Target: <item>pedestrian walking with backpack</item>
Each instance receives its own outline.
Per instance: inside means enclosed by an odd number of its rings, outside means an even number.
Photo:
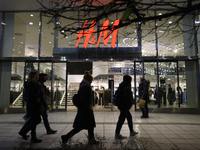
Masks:
[[[115,104],[117,105],[119,110],[120,110],[120,113],[116,127],[115,134],[115,139],[122,139],[127,138],[120,134],[120,131],[125,120],[127,118],[129,130],[130,130],[130,136],[133,136],[139,133],[133,130],[133,125],[132,116],[129,110],[130,110],[133,104],[133,97],[131,89],[131,85],[132,77],[128,75],[124,75],[123,77],[123,81],[120,84],[117,91],[116,92],[115,101],[118,101]]]

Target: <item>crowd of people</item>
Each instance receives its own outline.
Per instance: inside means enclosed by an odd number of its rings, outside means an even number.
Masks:
[[[27,140],[28,136],[27,133],[31,130],[31,143],[38,143],[43,140],[36,138],[36,129],[37,125],[41,122],[41,116],[42,116],[46,131],[47,134],[53,134],[57,132],[56,130],[52,130],[49,124],[47,112],[48,106],[46,102],[46,87],[44,84],[47,78],[47,75],[43,73],[38,74],[37,71],[32,71],[29,73],[28,80],[24,87],[25,98],[26,104],[27,113],[24,117],[26,121],[25,123],[19,132],[19,134],[23,139]],[[84,129],[88,130],[88,140],[89,144],[98,144],[98,142],[94,136],[94,129],[96,126],[94,114],[93,109],[92,89],[91,85],[93,78],[91,74],[87,71],[85,71],[83,78],[80,84],[78,92],[79,96],[79,100],[77,114],[74,121],[73,125],[73,129],[65,135],[61,136],[62,143],[67,143],[69,139],[79,132]],[[115,133],[115,139],[122,139],[126,138],[119,133],[124,123],[125,119],[127,119],[129,129],[130,133],[130,136],[134,136],[139,133],[133,130],[133,123],[132,116],[130,110],[134,102],[133,98],[133,94],[131,89],[131,85],[132,77],[128,75],[123,75],[123,81],[119,84],[118,91],[120,91],[120,96],[119,101],[117,106],[120,112],[116,126]],[[144,107],[141,107],[142,114],[141,118],[149,118],[148,106],[149,98],[149,94],[150,82],[144,78],[140,78],[139,91],[138,90],[139,95],[139,99],[143,99],[145,102]],[[160,91],[158,86],[154,95],[158,100],[159,96]]]

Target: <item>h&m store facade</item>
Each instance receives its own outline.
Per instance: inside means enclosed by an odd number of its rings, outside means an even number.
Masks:
[[[94,110],[107,109],[112,111],[117,109],[111,102],[111,94],[115,91],[122,80],[123,75],[127,74],[132,76],[132,86],[133,96],[137,102],[139,81],[141,76],[150,81],[150,85],[153,90],[158,84],[162,89],[162,97],[159,105],[153,95],[150,97],[151,101],[149,105],[150,112],[198,113],[200,105],[199,96],[200,83],[199,79],[199,43],[191,44],[194,38],[199,38],[198,31],[194,33],[180,33],[177,26],[170,22],[163,23],[162,21],[157,22],[153,21],[141,26],[139,24],[118,29],[110,35],[107,39],[103,39],[104,32],[96,33],[92,34],[88,39],[83,37],[81,33],[63,37],[63,35],[53,28],[58,24],[70,24],[70,20],[57,17],[56,22],[48,24],[49,18],[42,15],[43,12],[16,12],[0,12],[1,27],[0,25],[1,36],[0,39],[1,43],[0,52],[0,113],[19,112],[24,111],[26,106],[23,100],[23,85],[27,78],[30,71],[34,69],[41,73],[46,73],[48,77],[45,83],[47,89],[46,93],[47,101],[52,110],[75,110],[71,98],[77,91],[85,70],[89,70],[94,78],[92,85],[94,93]],[[96,31],[101,29],[104,23],[114,25],[118,23],[118,18],[121,18],[122,14],[118,13],[107,18],[107,20],[101,20],[91,29]],[[193,20],[191,16],[187,15],[181,21],[179,26],[183,29],[192,29],[199,20]],[[73,12],[66,12],[68,16],[73,16],[77,18],[81,18],[81,12],[75,11]],[[168,89],[170,83],[173,91],[173,97],[170,101],[168,97]],[[76,28],[85,24],[92,24],[92,22],[81,22],[71,25]],[[164,11],[155,11],[150,11],[147,15],[164,13]],[[172,28],[167,35],[162,36],[167,27]],[[139,110],[138,106],[134,104],[132,110]],[[104,92],[103,97],[100,91],[103,86]],[[158,24],[163,24],[162,28]]]

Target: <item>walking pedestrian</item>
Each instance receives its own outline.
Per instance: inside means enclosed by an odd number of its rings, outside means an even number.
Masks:
[[[41,116],[40,118],[41,113],[42,109],[41,111],[42,106],[41,101],[41,87],[39,82],[37,81],[39,76],[38,77],[38,73],[36,71],[32,71],[29,73],[27,85],[26,87],[27,92],[26,97],[27,95],[27,107],[26,105],[27,112],[27,116],[29,116],[29,118],[25,123],[21,130],[20,129],[19,135],[21,135],[26,141],[27,139],[27,132],[31,130],[31,142],[34,143],[39,143],[43,140],[36,138],[36,127],[41,121]]]
[[[41,98],[42,106],[43,104],[45,111],[44,109],[44,113],[40,116],[42,116],[44,125],[46,129],[47,134],[53,134],[57,132],[57,130],[52,130],[49,124],[47,112],[48,106],[46,100],[46,90],[47,92],[46,87],[44,84],[45,81],[46,83],[47,78],[47,74],[41,73],[39,75],[39,80],[38,80],[41,84],[42,100]]]
[[[129,130],[130,130],[130,136],[133,136],[139,133],[137,131],[136,133],[133,129],[132,115],[131,114],[129,110],[130,110],[133,104],[133,95],[131,89],[131,83],[132,77],[128,75],[124,75],[123,78],[123,80],[120,84],[118,88],[118,92],[120,93],[116,95],[120,97],[118,105],[118,109],[120,110],[120,113],[116,127],[115,134],[115,139],[124,139],[125,137],[120,134],[120,131],[125,120],[127,118]]]
[[[92,90],[91,85],[93,78],[91,74],[87,71],[86,70],[83,79],[80,84],[78,93],[80,96],[78,108],[77,114],[74,121],[73,125],[73,129],[68,133],[65,135],[61,135],[62,143],[66,143],[71,137],[79,132],[84,129],[87,129],[88,131],[88,136],[89,144],[98,144],[98,141],[95,140],[94,135],[94,127],[96,127],[96,125],[93,110],[92,105],[93,107],[92,96]]]
[[[144,108],[140,108],[142,112],[142,114],[141,118],[149,118],[148,113],[148,108],[147,103],[149,99],[148,90],[148,86],[146,82],[145,78],[140,78],[139,91],[139,99],[142,99],[146,101],[145,104]]]

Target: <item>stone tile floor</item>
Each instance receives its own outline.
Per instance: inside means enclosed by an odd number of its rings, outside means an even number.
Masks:
[[[132,149],[165,150],[195,150],[200,149],[200,115],[194,114],[180,114],[154,113],[150,113],[150,117],[145,119],[140,118],[142,112],[136,112],[132,111],[133,122],[134,130],[140,133],[134,137],[129,137],[129,131],[128,126],[126,121],[123,126],[121,132],[122,135],[127,136],[127,138],[123,140],[115,140],[114,137],[116,123],[118,119],[119,113],[118,111],[107,111],[105,112],[94,112],[95,116],[96,123],[96,127],[94,131],[98,136],[99,140],[102,140],[102,145],[95,149],[129,149],[127,148]],[[71,130],[72,126],[76,113],[75,111],[73,112],[53,112],[49,113],[49,119],[50,125],[52,129],[58,130],[57,134],[47,135],[42,121],[37,127],[37,137],[43,140],[42,143],[30,144],[30,136],[27,141],[23,140],[21,136],[18,135],[19,129],[23,126],[24,122],[22,118],[23,114],[0,114],[0,150],[6,150],[19,149],[23,147],[30,147],[34,149],[56,149],[61,148],[61,135],[65,134]],[[87,142],[87,131],[83,130],[72,138],[74,141],[78,140],[81,142]],[[90,147],[92,150],[96,147]],[[103,141],[103,136],[105,138]]]

